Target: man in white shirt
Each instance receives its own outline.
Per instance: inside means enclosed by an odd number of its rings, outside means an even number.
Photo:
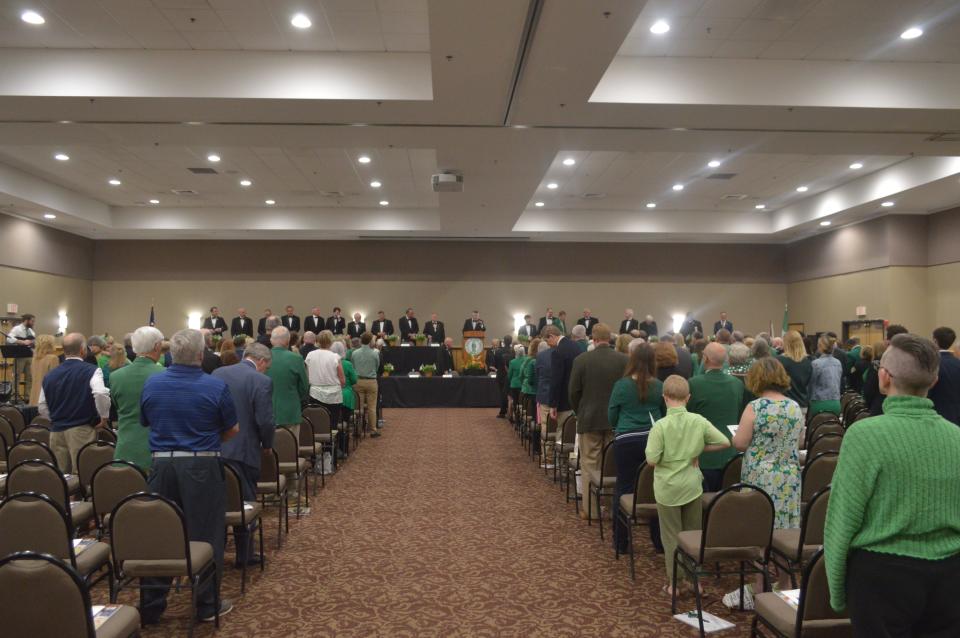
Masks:
[[[7,345],[19,345],[33,348],[36,336],[33,327],[35,323],[35,316],[27,313],[22,316],[22,321],[11,329],[7,341]],[[24,397],[30,397],[32,386],[31,357],[15,358],[15,375],[24,385]],[[9,445],[14,444],[10,441]]]

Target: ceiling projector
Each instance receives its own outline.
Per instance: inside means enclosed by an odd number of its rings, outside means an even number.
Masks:
[[[455,172],[442,172],[444,173],[433,174],[431,178],[432,187],[434,192],[463,192],[463,175]]]

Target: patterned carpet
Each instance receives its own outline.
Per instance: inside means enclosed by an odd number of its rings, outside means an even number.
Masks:
[[[219,637],[406,636],[692,636],[696,633],[669,616],[669,598],[659,591],[665,580],[662,558],[653,554],[644,529],[638,535],[637,582],[630,582],[626,558],[616,561],[609,542],[601,542],[596,524],[591,527],[577,518],[572,504],[565,505],[562,492],[528,459],[509,425],[488,409],[387,410],[387,425],[381,439],[368,439],[311,502],[313,512],[297,522],[291,515],[290,534],[280,551],[275,550],[276,510],[267,510],[267,566],[264,574],[252,569],[245,596],[239,596],[240,571],[228,566],[223,590],[237,605],[223,620]],[[171,594],[170,607],[161,624],[144,630],[145,638],[186,635],[188,593]],[[735,637],[748,636],[751,614],[729,612],[718,601],[725,588],[715,581],[708,584],[708,610],[737,623],[737,628],[715,635]],[[196,636],[214,636],[212,625],[199,626]],[[681,600],[683,610],[694,608],[692,596]],[[135,593],[124,593],[121,602],[135,603]],[[93,602],[104,602],[105,592],[97,591]]]

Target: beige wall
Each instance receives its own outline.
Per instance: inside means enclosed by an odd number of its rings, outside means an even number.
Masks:
[[[37,315],[36,332],[41,333],[56,334],[58,325],[58,313],[62,310],[67,313],[69,321],[68,331],[79,331],[89,335],[92,325],[92,305],[93,287],[91,281],[0,266],[0,312],[6,314],[6,305],[10,303],[18,304],[20,313],[28,312]]]
[[[93,264],[94,242],[88,239],[0,213],[0,265],[85,279],[93,279]]]
[[[931,267],[927,269],[927,285],[929,296],[931,325],[935,327],[943,325],[948,325],[956,330],[960,330],[960,262]]]
[[[267,304],[276,312],[282,312],[282,304],[291,303],[302,318],[309,310],[317,302],[326,316],[335,302],[351,315],[356,309],[368,316],[382,308],[395,323],[407,305],[414,307],[422,323],[435,310],[452,336],[457,336],[468,313],[476,306],[486,321],[490,338],[513,331],[512,314],[528,312],[538,319],[547,306],[567,310],[571,327],[587,305],[597,317],[618,327],[625,307],[632,306],[639,315],[653,313],[662,329],[668,328],[671,314],[692,309],[705,325],[715,321],[721,309],[726,309],[737,327],[754,332],[768,329],[770,321],[779,326],[786,297],[786,286],[777,284],[517,282],[479,281],[420,281],[394,282],[346,281],[305,282],[273,281],[94,281],[94,325],[99,329],[120,334],[145,323],[151,303],[156,305],[159,327],[168,333],[185,327],[189,311],[206,313],[210,305],[218,305],[229,319],[242,304],[251,316],[259,317]]]

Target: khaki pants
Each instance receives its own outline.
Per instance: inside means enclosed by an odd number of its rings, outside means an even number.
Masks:
[[[24,384],[23,396],[24,402],[28,402],[31,394],[32,386],[32,372],[31,367],[32,359],[29,358],[15,359],[15,369],[19,375],[19,381]]]
[[[611,430],[584,432],[579,434],[579,453],[581,473],[582,504],[593,518],[600,518],[600,503],[591,503],[589,484],[587,472],[590,468],[601,471],[602,453],[603,447],[612,440],[613,434]]]
[[[672,584],[673,576],[673,558],[677,543],[678,534],[682,531],[697,530],[701,529],[702,521],[702,502],[699,496],[685,505],[677,506],[670,506],[657,504],[661,537],[664,549],[664,553],[668,583]]]
[[[295,506],[300,497],[300,484],[296,480],[295,472],[294,474],[287,474],[286,476],[289,494],[294,498],[291,499],[294,506]],[[293,433],[297,441],[298,449],[299,451],[299,443],[300,423],[296,424],[285,424],[276,426],[279,428],[284,428]]]
[[[551,462],[553,458],[555,439],[551,436],[550,440],[547,437],[547,424],[550,412],[550,408],[546,405],[538,404],[538,421],[540,428],[540,435],[542,444],[545,445],[546,454],[542,460],[543,464],[547,464]]]
[[[362,410],[365,408],[367,416],[367,424],[370,431],[375,431],[377,423],[376,411],[378,392],[378,383],[376,379],[360,378],[354,388],[358,407]]]
[[[77,459],[80,449],[88,443],[96,440],[96,432],[94,426],[83,425],[56,432],[50,432],[50,446],[61,472],[66,473],[77,473]]]

